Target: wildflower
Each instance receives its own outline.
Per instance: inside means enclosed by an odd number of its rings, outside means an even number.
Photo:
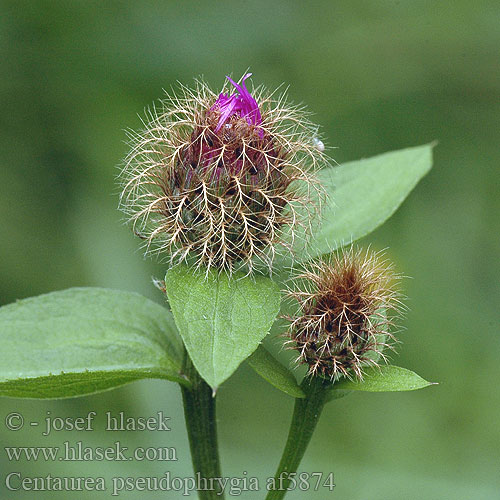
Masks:
[[[276,251],[280,247],[291,252],[291,244],[298,227],[308,227],[318,205],[312,202],[312,192],[318,190],[313,171],[326,160],[313,141],[317,129],[306,119],[303,109],[286,104],[283,96],[276,100],[259,87],[252,95],[245,85],[250,74],[246,74],[238,84],[230,78],[218,96],[199,80],[194,91],[183,87],[181,97],[172,96],[163,101],[159,110],[153,108],[143,131],[130,134],[131,148],[122,173],[123,185],[121,204],[133,225],[134,231],[146,241],[147,251],[168,255],[172,265],[184,260],[194,260],[198,266],[214,267],[231,271],[240,266],[247,266],[250,272],[256,263],[262,262],[271,268]]]
[[[387,360],[383,349],[391,348],[395,339],[390,330],[392,324],[389,313],[400,311],[402,307],[395,285],[399,278],[394,272],[392,266],[382,259],[380,254],[351,249],[339,256],[332,256],[325,260],[311,264],[307,269],[296,277],[297,289],[289,291],[289,296],[299,303],[297,315],[286,317],[290,322],[289,328],[286,334],[289,338],[289,346],[299,352],[298,362],[308,364],[310,375],[320,375],[326,378],[335,379],[341,376],[362,378],[363,368],[372,365],[377,365],[380,359]]]
[[[227,77],[230,82],[237,90],[238,94],[228,95],[221,93],[214,104],[213,108],[218,109],[220,113],[219,120],[215,132],[218,132],[222,126],[227,124],[233,115],[237,115],[245,118],[249,125],[255,125],[260,126],[262,123],[262,117],[257,103],[246,88],[245,80],[252,75],[248,72],[242,79],[241,85],[234,82],[231,78]],[[258,132],[260,138],[263,138],[263,130],[259,127]]]

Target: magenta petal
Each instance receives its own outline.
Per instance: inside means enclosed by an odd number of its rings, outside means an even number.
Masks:
[[[231,116],[233,114],[236,107],[236,102],[233,100],[229,99],[226,103],[219,106],[221,110],[221,114],[219,119],[218,124],[215,130],[217,132],[222,126]]]
[[[230,95],[220,94],[217,99],[212,109],[217,107],[221,112],[216,129],[216,133],[234,114],[246,118],[247,122],[252,125],[260,125],[262,122],[261,114],[257,103],[248,90],[245,85],[245,80],[251,76],[251,73],[247,73],[242,79],[241,85],[235,82],[230,77],[226,77],[236,89],[237,94]],[[263,138],[263,131],[259,129],[259,136]]]

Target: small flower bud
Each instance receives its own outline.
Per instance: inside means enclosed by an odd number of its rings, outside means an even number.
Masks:
[[[131,151],[126,159],[122,175],[123,183],[121,206],[128,215],[136,233],[145,240],[149,252],[154,242],[158,253],[168,254],[172,264],[194,257],[197,264],[231,271],[237,266],[245,265],[251,270],[256,261],[264,262],[270,269],[277,244],[287,249],[297,227],[309,225],[311,217],[317,208],[310,198],[311,187],[318,189],[313,172],[325,159],[313,138],[317,130],[306,118],[301,108],[288,105],[282,97],[276,100],[259,88],[253,97],[246,87],[247,73],[239,84],[228,78],[231,87],[216,95],[201,81],[195,90],[183,89],[182,97],[170,97],[162,103],[160,111],[154,108],[143,132],[131,134]],[[281,237],[285,228],[290,235],[286,241]]]
[[[326,260],[311,264],[309,268],[296,277],[296,289],[289,291],[289,297],[298,302],[299,307],[296,315],[287,317],[290,323],[287,333],[289,347],[300,352],[297,361],[309,365],[309,375],[320,375],[326,378],[335,379],[341,376],[362,378],[363,366],[377,365],[380,358],[386,360],[383,349],[391,346],[395,339],[390,330],[392,323],[388,316],[392,312],[399,312],[402,307],[395,284],[399,278],[394,272],[392,266],[382,259],[380,254],[351,249],[340,255],[332,255]]]

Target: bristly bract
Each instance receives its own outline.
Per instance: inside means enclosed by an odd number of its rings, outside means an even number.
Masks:
[[[343,376],[362,379],[364,366],[377,366],[380,360],[386,360],[384,349],[391,348],[395,341],[394,335],[391,331],[392,323],[391,315],[401,311],[403,307],[396,285],[399,278],[395,273],[391,264],[382,258],[381,254],[368,251],[356,250],[351,248],[340,254],[333,254],[322,260],[311,263],[295,278],[295,286],[288,291],[289,297],[299,305],[295,315],[287,317],[289,325],[286,335],[289,339],[287,346],[299,352],[297,361],[308,365],[310,375],[319,375],[333,380]]]
[[[198,265],[230,272],[245,265],[249,273],[259,262],[271,269],[276,251],[291,251],[294,234],[299,227],[308,227],[314,214],[318,211],[317,194],[321,189],[315,180],[314,171],[326,163],[322,150],[316,146],[316,127],[310,123],[303,108],[287,104],[284,95],[276,98],[260,87],[250,92],[245,83],[250,74],[246,74],[238,84],[229,78],[221,93],[217,95],[204,82],[198,81],[194,90],[182,87],[180,96],[170,96],[150,112],[144,130],[130,134],[131,151],[126,158],[121,178],[123,187],[121,205],[132,224],[135,232],[145,240],[147,251],[167,256],[172,266],[187,259]]]

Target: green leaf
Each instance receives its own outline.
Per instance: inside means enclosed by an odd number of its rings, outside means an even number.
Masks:
[[[188,383],[181,373],[183,351],[182,342],[176,331],[171,313],[165,308],[136,293],[96,288],[73,288],[18,301],[0,308],[0,396],[39,398],[61,398],[79,396],[112,388],[138,379],[159,378]]]
[[[409,391],[423,388],[434,384],[425,380],[415,373],[404,368],[388,365],[389,366],[373,367],[366,369],[362,381],[358,380],[354,380],[344,379],[334,384],[332,388],[333,391],[340,390],[375,392]]]
[[[197,370],[210,386],[215,389],[233,373],[236,369],[258,346],[263,337],[268,333],[280,307],[280,291],[276,284],[268,278],[263,276],[250,277],[240,273],[235,273],[230,277],[225,273],[219,273],[214,270],[204,274],[185,265],[181,265],[170,269],[166,275],[165,282],[168,297],[176,323],[188,352]]]
[[[283,365],[261,344],[256,351],[248,358],[248,364],[263,378],[276,388],[287,394],[296,398],[302,398],[306,396],[298,384],[296,379],[290,370]]]
[[[429,171],[432,165],[432,145],[425,145],[382,154],[374,157],[323,169],[318,172],[318,177],[327,194],[327,200],[323,203],[321,219],[313,228],[308,244],[302,243],[295,246],[295,261],[302,261],[314,258],[351,243],[370,233],[387,220],[397,209],[423,176]],[[291,265],[291,259],[285,258],[275,260],[280,267]],[[304,234],[297,234],[296,241],[305,241]]]

